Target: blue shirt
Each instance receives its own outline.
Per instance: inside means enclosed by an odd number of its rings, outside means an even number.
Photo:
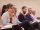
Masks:
[[[16,23],[18,24],[23,23],[19,21],[15,15]]]
[[[1,15],[0,14],[0,16],[1,16]]]
[[[36,17],[35,15],[31,14],[33,18],[33,22],[34,21],[40,22],[39,21]]]

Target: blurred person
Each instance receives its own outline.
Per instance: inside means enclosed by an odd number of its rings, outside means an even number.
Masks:
[[[27,10],[27,7],[25,6],[22,7],[22,13],[21,11],[18,17],[20,22],[21,21],[22,22],[26,20],[25,14]]]
[[[3,14],[1,18],[1,22],[4,26],[9,24],[10,25],[10,24],[16,24],[16,25],[13,25],[14,28],[16,28],[14,26],[19,26],[19,28],[18,29],[21,30],[21,27],[24,27],[25,26],[32,28],[31,25],[29,24],[29,22],[25,21],[22,23],[20,21],[17,20],[17,17],[15,16],[15,9],[12,4],[7,4],[7,9],[8,11]],[[14,13],[12,14],[12,13]],[[5,21],[5,22],[4,22]],[[16,29],[17,29],[17,28]]]
[[[30,23],[30,21],[33,22],[33,16],[32,18],[30,14],[32,13],[32,8],[28,8],[28,13],[26,14],[26,18]]]
[[[0,7],[0,9],[0,17],[2,12],[1,9]]]
[[[32,16],[34,21],[39,22],[39,21],[35,15],[36,12],[34,11],[33,10],[31,16]]]
[[[3,24],[2,26],[0,22],[0,28],[4,27],[3,26]],[[0,16],[1,16],[1,7],[0,9]],[[1,21],[1,17],[0,17],[0,21]]]
[[[2,16],[3,14],[3,13],[7,12],[7,10],[6,5],[3,5],[2,10]]]
[[[19,24],[19,27],[21,25],[21,28],[23,26],[23,27],[26,26],[26,28],[27,28],[27,25],[25,25],[27,23],[27,21],[21,22],[18,20],[17,15],[15,15],[15,12],[14,13],[12,13],[13,19],[16,19],[17,23],[16,24]],[[13,7],[15,9],[15,7]],[[15,20],[14,21],[15,22]],[[29,23],[28,24],[29,24]],[[24,24],[24,25],[23,24]],[[28,26],[29,26],[29,25]],[[31,25],[30,25],[31,26]],[[31,28],[31,27],[30,28]],[[28,30],[28,29],[27,29]],[[31,30],[32,30],[32,29]]]
[[[19,15],[18,18],[20,22],[23,22],[27,20],[25,15],[27,10],[27,8],[28,7],[24,6],[23,5],[22,10]],[[31,28],[29,27],[24,27],[25,30],[31,30]]]
[[[13,5],[11,4],[7,4],[6,6],[8,11],[4,13],[3,14],[1,18],[1,22],[4,26],[11,23],[11,19],[12,19],[11,13],[12,13],[14,9],[13,10]],[[4,23],[4,21],[5,21],[5,22]]]
[[[32,24],[33,27],[38,27],[39,26],[39,23],[38,22],[34,22],[33,17],[31,16],[31,13],[32,13],[32,8],[28,8],[28,13],[26,14],[26,19],[29,21],[30,24]],[[34,23],[33,22],[34,22]]]
[[[15,10],[15,15],[17,11],[17,10],[16,6],[15,5],[13,6]]]

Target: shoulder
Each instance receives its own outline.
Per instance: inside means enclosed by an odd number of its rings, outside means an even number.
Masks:
[[[23,16],[21,12],[19,15],[19,16]]]
[[[27,12],[26,16],[29,15]]]
[[[33,14],[30,15],[33,16]]]
[[[4,17],[8,15],[6,11],[5,13],[3,13],[2,17]]]

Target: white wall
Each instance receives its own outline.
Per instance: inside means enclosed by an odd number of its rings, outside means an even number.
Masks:
[[[40,17],[40,0],[0,0],[0,8],[2,8],[2,6],[6,4],[11,3],[12,3],[14,6],[15,4],[18,9],[16,10],[18,10],[17,15],[19,11],[21,11],[22,6],[27,6],[27,8],[31,8],[36,11],[36,16],[39,17]]]

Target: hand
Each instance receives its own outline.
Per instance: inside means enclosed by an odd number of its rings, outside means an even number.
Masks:
[[[0,28],[4,27],[2,26],[4,25],[0,25]]]
[[[13,16],[15,13],[12,13]]]
[[[28,22],[31,24],[32,24],[32,21]]]
[[[14,23],[17,25],[20,25],[16,23]]]

